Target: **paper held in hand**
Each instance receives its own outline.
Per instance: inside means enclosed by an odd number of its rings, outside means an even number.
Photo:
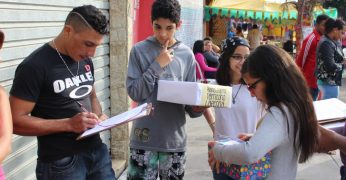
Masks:
[[[232,97],[232,88],[228,86],[215,85],[193,82],[182,82],[176,81],[158,80],[158,91],[157,100],[162,101],[180,104],[200,106],[219,107],[231,107]]]
[[[318,122],[321,124],[325,124],[337,121],[342,121],[346,120],[346,104],[338,99],[334,98],[330,99],[325,99],[327,100],[314,101],[313,103]]]
[[[98,124],[93,128],[86,131],[79,136],[78,136],[77,140],[79,140],[89,136],[103,131],[114,127],[128,122],[132,121],[141,117],[149,115],[152,109],[152,104],[150,103],[145,103],[135,108],[120,114],[112,117],[103,121]]]

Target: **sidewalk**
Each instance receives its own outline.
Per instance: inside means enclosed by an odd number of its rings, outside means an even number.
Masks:
[[[203,117],[196,119],[190,119],[187,121],[188,141],[187,161],[185,179],[190,180],[212,180],[212,175],[209,168],[207,160],[207,142],[212,139],[210,129]],[[341,164],[340,158],[338,154],[337,155],[315,154],[312,159],[308,162],[304,164],[299,164],[298,171],[297,180],[312,180],[310,179],[319,180],[335,180],[340,179],[339,172],[339,168]]]

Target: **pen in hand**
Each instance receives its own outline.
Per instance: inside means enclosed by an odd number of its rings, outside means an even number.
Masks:
[[[84,107],[84,105],[78,101],[75,102],[79,105],[83,112],[91,113]],[[97,117],[96,119],[98,126],[100,122],[101,122]],[[90,128],[89,127],[89,129],[90,129]]]
[[[84,112],[90,112],[82,105],[84,104],[82,104],[78,101],[76,101],[76,102]]]

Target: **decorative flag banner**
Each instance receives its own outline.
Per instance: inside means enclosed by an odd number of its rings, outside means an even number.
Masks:
[[[249,18],[254,19],[254,11],[247,11],[247,16],[245,17]]]
[[[212,7],[212,15],[218,15],[219,11],[219,8],[215,7]]]
[[[319,15],[323,14],[323,11],[315,11],[313,12],[315,17],[319,16]]]
[[[263,11],[245,10],[234,9],[228,8],[224,8],[208,6],[204,6],[204,20],[206,21],[210,21],[212,15],[219,15],[219,11],[221,11],[221,16],[225,17],[236,18],[249,18],[258,20],[273,19],[281,20],[296,19],[298,14],[295,10],[287,12],[286,11],[282,12],[277,11],[275,12]],[[335,8],[332,8],[328,9],[318,10],[313,12],[314,18],[315,19],[318,15],[322,14],[326,14],[330,17],[335,19],[338,15],[337,9]]]
[[[261,12],[256,12],[255,19],[259,19],[262,20],[263,13]]]
[[[328,16],[333,18],[336,19],[338,14],[337,11],[337,9],[333,8],[335,9],[326,9],[325,12]]]
[[[230,12],[230,17],[232,18],[236,18],[237,16],[237,10],[233,10],[233,8]]]
[[[210,7],[206,6],[204,9],[204,20],[206,21],[210,21],[211,17],[210,12]]]
[[[279,13],[277,12],[273,12],[272,15],[272,19],[279,19]]]
[[[229,9],[223,8],[221,10],[221,16],[227,16],[229,11]]]
[[[283,12],[282,15],[282,19],[288,19],[288,12]]]
[[[270,19],[271,13],[269,12],[264,12],[264,19]]]
[[[295,11],[290,11],[290,19],[297,19],[297,12]]]
[[[244,10],[238,10],[238,18],[245,18],[245,15],[246,11]]]

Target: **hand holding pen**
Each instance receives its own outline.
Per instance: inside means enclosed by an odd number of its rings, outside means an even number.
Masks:
[[[71,118],[70,119],[68,124],[69,124],[70,131],[77,133],[81,133],[87,130],[88,129],[92,128],[99,123],[99,119],[97,115],[95,113],[89,112],[87,110],[80,102],[76,101],[78,105],[79,105],[83,112],[81,112],[77,114]]]
[[[108,116],[102,113],[102,114],[98,116],[98,121],[101,122],[109,118]],[[83,111],[84,112],[88,112],[88,111],[83,105],[83,104],[78,101],[76,101],[77,103]]]

